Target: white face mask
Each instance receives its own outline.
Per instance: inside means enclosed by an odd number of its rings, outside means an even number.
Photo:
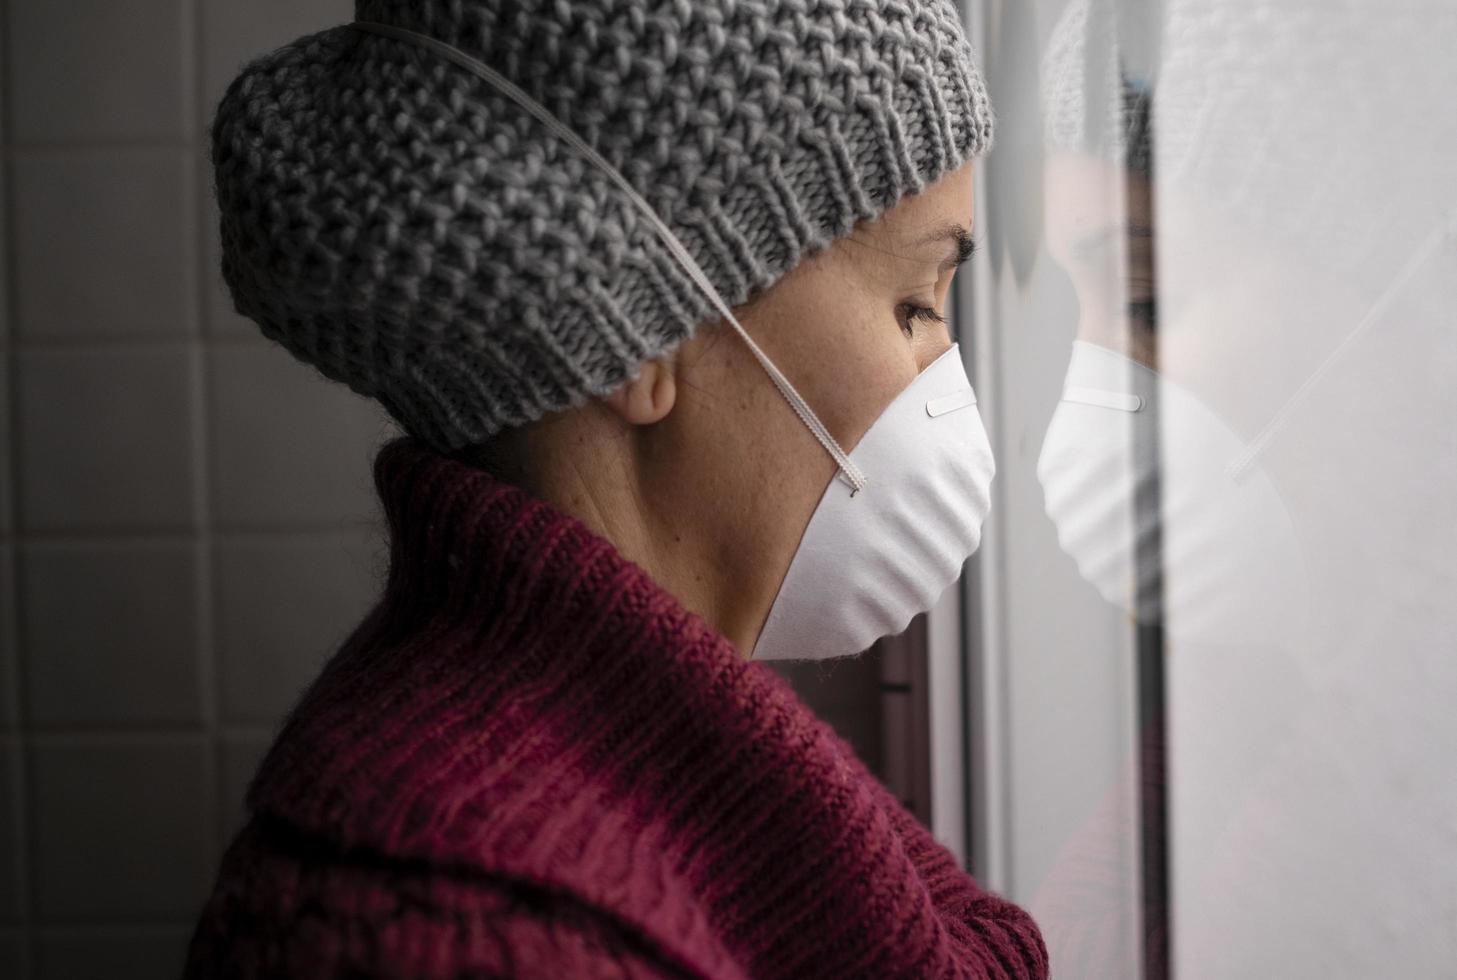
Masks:
[[[1120,353],[1083,341],[1075,341],[1061,399],[1049,423],[1037,466],[1048,516],[1056,526],[1060,547],[1076,561],[1080,574],[1106,599],[1144,623],[1162,622],[1172,638],[1210,643],[1292,645],[1300,641],[1305,623],[1308,579],[1290,517],[1272,481],[1260,466],[1243,467],[1245,443],[1212,411],[1190,392]]]
[[[917,376],[887,407],[849,455],[874,481],[856,494],[840,479],[831,480],[811,517],[752,654],[752,659],[822,659],[860,653],[881,637],[902,631],[914,616],[929,609],[958,578],[965,562],[979,546],[981,527],[990,509],[989,490],[995,471],[991,449],[957,345],[953,345]]]
[[[810,521],[769,618],[769,627],[756,645],[756,657],[809,659],[858,653],[884,634],[903,628],[915,614],[930,608],[978,544],[993,468],[987,437],[974,406],[976,402],[955,345],[912,381],[862,438],[853,455],[846,453],[795,389],[747,333],[687,249],[620,173],[588,144],[499,72],[463,51],[427,35],[386,24],[355,21],[356,28],[420,43],[494,85],[563,138],[612,179],[645,217],[669,251],[740,336],[801,420],[837,463],[843,483],[832,480]]]

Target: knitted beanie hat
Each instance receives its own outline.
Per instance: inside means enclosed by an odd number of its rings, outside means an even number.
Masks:
[[[615,389],[694,332],[714,307],[621,187],[545,124],[490,82],[418,42],[342,25],[302,37],[245,64],[217,107],[210,133],[225,279],[236,310],[320,373],[378,401],[405,430],[446,453]],[[777,281],[800,261],[991,146],[994,115],[954,0],[684,0],[356,0],[355,17],[425,34],[487,64],[552,114],[621,174],[678,240],[727,303],[738,306]]]

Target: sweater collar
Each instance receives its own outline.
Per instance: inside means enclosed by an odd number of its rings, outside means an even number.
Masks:
[[[655,591],[640,569],[623,560],[612,545],[572,517],[483,470],[439,454],[413,437],[404,436],[387,443],[375,457],[375,482],[389,530],[392,557],[383,599],[401,618],[441,619],[454,623],[481,622],[514,610],[558,608],[565,614],[578,611],[577,605],[613,607],[624,591]],[[534,626],[575,626],[567,615],[539,619]]]
[[[466,866],[570,891],[634,919],[668,949],[691,933],[699,944],[729,922],[728,945],[770,950],[809,920],[828,933],[821,951],[863,949],[867,923],[844,905],[874,887],[877,915],[920,901],[905,886],[913,870],[886,882],[888,822],[862,763],[770,667],[743,659],[735,647],[583,523],[487,473],[436,453],[410,436],[386,444],[375,459],[375,479],[391,534],[391,564],[383,595],[293,708],[248,789],[246,805],[339,846]],[[892,919],[883,928],[932,930],[935,924]],[[683,921],[655,924],[666,907]]]

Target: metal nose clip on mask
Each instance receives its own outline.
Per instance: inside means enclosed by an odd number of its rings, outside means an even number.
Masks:
[[[850,454],[845,451],[786,378],[748,334],[690,254],[649,205],[607,161],[525,92],[483,62],[436,38],[389,24],[354,20],[357,29],[421,44],[495,85],[605,172],[644,215],[669,251],[747,345],[796,414],[838,464],[838,480],[831,480],[809,521],[752,654],[752,659],[822,659],[859,653],[881,637],[904,629],[915,615],[926,610],[958,577],[962,566],[979,545],[981,525],[990,508],[989,489],[995,470],[988,438],[975,407],[975,396],[955,344],[922,372],[887,407]],[[877,474],[872,485],[862,467]]]

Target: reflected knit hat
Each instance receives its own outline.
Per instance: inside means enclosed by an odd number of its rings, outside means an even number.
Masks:
[[[446,453],[615,389],[710,320],[713,306],[622,187],[492,83],[419,42],[340,25],[302,37],[246,63],[216,108],[210,134],[225,281],[237,311],[325,376],[378,401],[405,430]],[[728,304],[738,306],[765,290],[805,258],[991,147],[992,108],[953,0],[356,0],[356,17],[428,35],[490,66],[551,113],[618,171],[672,232]]]

